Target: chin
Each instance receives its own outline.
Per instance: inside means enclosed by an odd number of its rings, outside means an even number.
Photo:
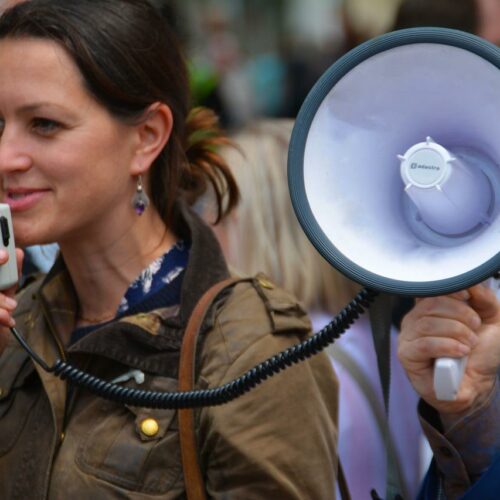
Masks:
[[[38,231],[34,232],[32,229],[30,230],[14,223],[14,236],[16,247],[23,248],[30,246],[47,244],[51,242]]]

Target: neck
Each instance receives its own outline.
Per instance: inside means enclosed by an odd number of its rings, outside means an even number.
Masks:
[[[135,220],[133,224],[100,235],[94,234],[87,238],[80,237],[75,241],[60,242],[61,252],[75,288],[79,303],[77,326],[83,326],[113,319],[121,300],[132,281],[153,261],[165,253],[176,242],[176,237],[165,225],[156,212],[151,210]]]

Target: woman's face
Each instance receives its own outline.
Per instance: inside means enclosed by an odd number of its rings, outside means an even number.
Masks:
[[[54,42],[35,38],[5,39],[0,41],[0,175],[2,183],[1,201],[10,205],[13,218],[17,246],[54,241],[71,242],[80,239],[118,236],[121,229],[129,225],[134,215],[131,205],[135,182],[130,172],[138,146],[138,138],[134,128],[118,121],[86,91],[81,74],[67,53]]]

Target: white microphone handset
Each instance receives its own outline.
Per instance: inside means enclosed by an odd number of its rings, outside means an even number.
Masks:
[[[6,204],[0,204],[0,248],[4,249],[8,252],[9,256],[8,262],[0,266],[0,290],[6,290],[18,282],[18,274],[13,227],[12,223],[10,207]]]
[[[442,357],[435,360],[434,369],[434,390],[437,399],[443,401],[452,401],[456,399],[464,373],[468,357],[465,356],[461,358]],[[490,287],[497,292],[497,297],[500,287],[500,279],[492,278],[482,284]]]

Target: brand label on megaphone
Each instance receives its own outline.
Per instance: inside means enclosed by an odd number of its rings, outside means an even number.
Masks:
[[[423,188],[431,188],[443,182],[447,175],[447,164],[448,158],[435,148],[435,144],[430,142],[422,143],[416,147],[410,149],[405,156],[404,161],[402,166],[403,170],[402,174],[406,184],[417,186]]]
[[[412,169],[418,169],[437,170],[441,170],[441,167],[440,167],[436,165],[432,165],[418,164],[414,162],[413,162],[410,167]]]

